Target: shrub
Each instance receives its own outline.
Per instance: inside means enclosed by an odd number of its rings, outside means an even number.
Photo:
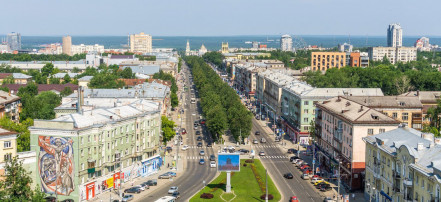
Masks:
[[[247,163],[254,163],[254,160],[248,159],[244,161]]]
[[[200,198],[207,199],[211,199],[215,196],[213,194],[207,193],[203,193],[200,197]]]
[[[272,196],[274,195],[268,194],[268,200],[273,200],[274,197]],[[263,194],[260,198],[263,200],[265,200],[266,194]]]
[[[245,163],[242,165],[245,167],[248,165]]]

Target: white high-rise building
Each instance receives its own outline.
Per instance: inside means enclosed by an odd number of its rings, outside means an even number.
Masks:
[[[190,55],[190,50],[191,52],[190,47],[189,40],[187,40],[186,49],[185,55],[188,56]]]
[[[400,25],[401,24],[390,24],[387,30],[387,43],[388,47],[401,47],[402,45],[402,29]]]
[[[152,36],[142,32],[138,34],[134,34],[130,35],[129,39],[130,49],[131,52],[135,52],[148,53],[152,52]]]
[[[281,36],[280,45],[282,51],[290,51],[294,50],[292,48],[292,38],[291,36],[286,34]]]

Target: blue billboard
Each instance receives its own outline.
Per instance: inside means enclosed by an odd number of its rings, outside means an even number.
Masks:
[[[221,153],[219,154],[218,155],[218,171],[236,171],[236,172],[240,171],[240,158],[239,154],[225,153]]]

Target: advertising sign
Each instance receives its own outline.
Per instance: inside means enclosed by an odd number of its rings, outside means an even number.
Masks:
[[[218,156],[218,171],[236,171],[236,172],[240,171],[240,158],[239,154],[231,153],[219,153]]]

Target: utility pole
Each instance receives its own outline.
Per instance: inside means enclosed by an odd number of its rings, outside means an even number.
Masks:
[[[266,177],[266,187],[265,192],[266,190],[265,202],[268,202],[268,176],[267,169],[265,169]]]

